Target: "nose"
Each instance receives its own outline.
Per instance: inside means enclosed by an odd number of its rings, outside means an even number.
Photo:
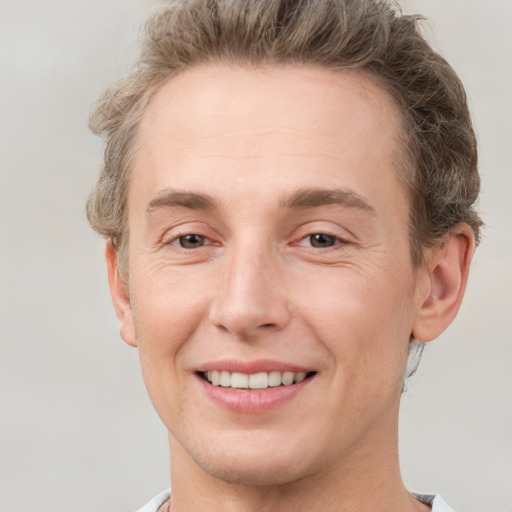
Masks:
[[[291,318],[283,281],[279,274],[277,266],[271,254],[261,251],[257,253],[250,249],[245,251],[240,251],[231,258],[224,262],[219,289],[211,305],[209,317],[211,322],[218,328],[227,331],[239,338],[247,340],[255,338],[263,334],[281,330],[287,326]]]

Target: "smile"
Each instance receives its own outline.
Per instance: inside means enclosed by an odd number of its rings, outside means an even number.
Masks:
[[[316,372],[306,372],[276,371],[252,373],[251,374],[236,372],[231,372],[224,370],[213,370],[209,371],[201,372],[201,377],[213,385],[228,388],[246,390],[262,390],[270,387],[289,386],[300,383],[314,374]]]

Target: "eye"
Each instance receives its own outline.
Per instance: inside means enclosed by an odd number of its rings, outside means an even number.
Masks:
[[[336,245],[340,240],[336,237],[328,234],[322,233],[315,233],[306,237],[312,247],[319,248],[328,248]]]
[[[193,249],[201,247],[205,244],[206,237],[200,235],[194,234],[190,234],[181,236],[176,239],[176,243],[181,247],[185,249]]]

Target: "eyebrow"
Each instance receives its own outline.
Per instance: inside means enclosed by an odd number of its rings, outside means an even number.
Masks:
[[[339,205],[364,211],[375,213],[375,210],[365,198],[354,191],[349,189],[301,189],[282,201],[282,207],[289,209],[302,209],[311,208],[328,205]],[[148,205],[147,212],[152,213],[153,211],[163,207],[183,207],[198,210],[206,211],[215,209],[217,207],[214,199],[207,194],[183,191],[168,188],[159,193]]]
[[[205,210],[203,211],[214,209],[216,206],[215,202],[212,197],[206,194],[182,191],[171,189],[166,189],[159,193],[148,205],[147,212],[151,213],[155,210],[164,207],[176,207],[176,206],[188,208],[196,210]]]
[[[310,208],[328,205],[340,205],[349,208],[357,209],[375,214],[375,210],[365,198],[354,191],[349,189],[302,189],[293,194],[291,197],[285,199],[283,203],[284,207],[292,209]]]

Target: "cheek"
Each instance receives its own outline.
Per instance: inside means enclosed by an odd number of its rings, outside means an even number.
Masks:
[[[412,307],[411,297],[404,279],[400,279],[391,273],[384,277],[384,273],[375,278],[346,269],[327,269],[331,272],[322,279],[316,276],[298,283],[296,291],[301,294],[301,309],[306,312],[307,323],[335,359],[337,365],[344,367],[344,375],[365,372],[371,369],[377,374],[388,373],[386,366],[394,374],[405,364],[411,327]]]
[[[182,365],[183,359],[181,355],[206,314],[207,308],[205,297],[199,293],[187,277],[186,281],[176,273],[167,275],[163,273],[156,279],[138,279],[133,273],[132,289],[136,291],[131,298],[141,368],[146,388],[155,409],[166,426],[172,424],[172,418],[180,417],[182,408],[186,406],[185,382],[183,378]]]
[[[131,297],[132,308],[140,358],[145,380],[148,385],[148,379],[157,379],[164,376],[178,378],[177,367],[179,363],[180,352],[187,342],[192,336],[207,314],[208,306],[208,294],[205,289],[200,287],[200,282],[182,274],[160,272],[156,278],[150,278],[138,279],[136,273],[130,283],[134,292]]]

